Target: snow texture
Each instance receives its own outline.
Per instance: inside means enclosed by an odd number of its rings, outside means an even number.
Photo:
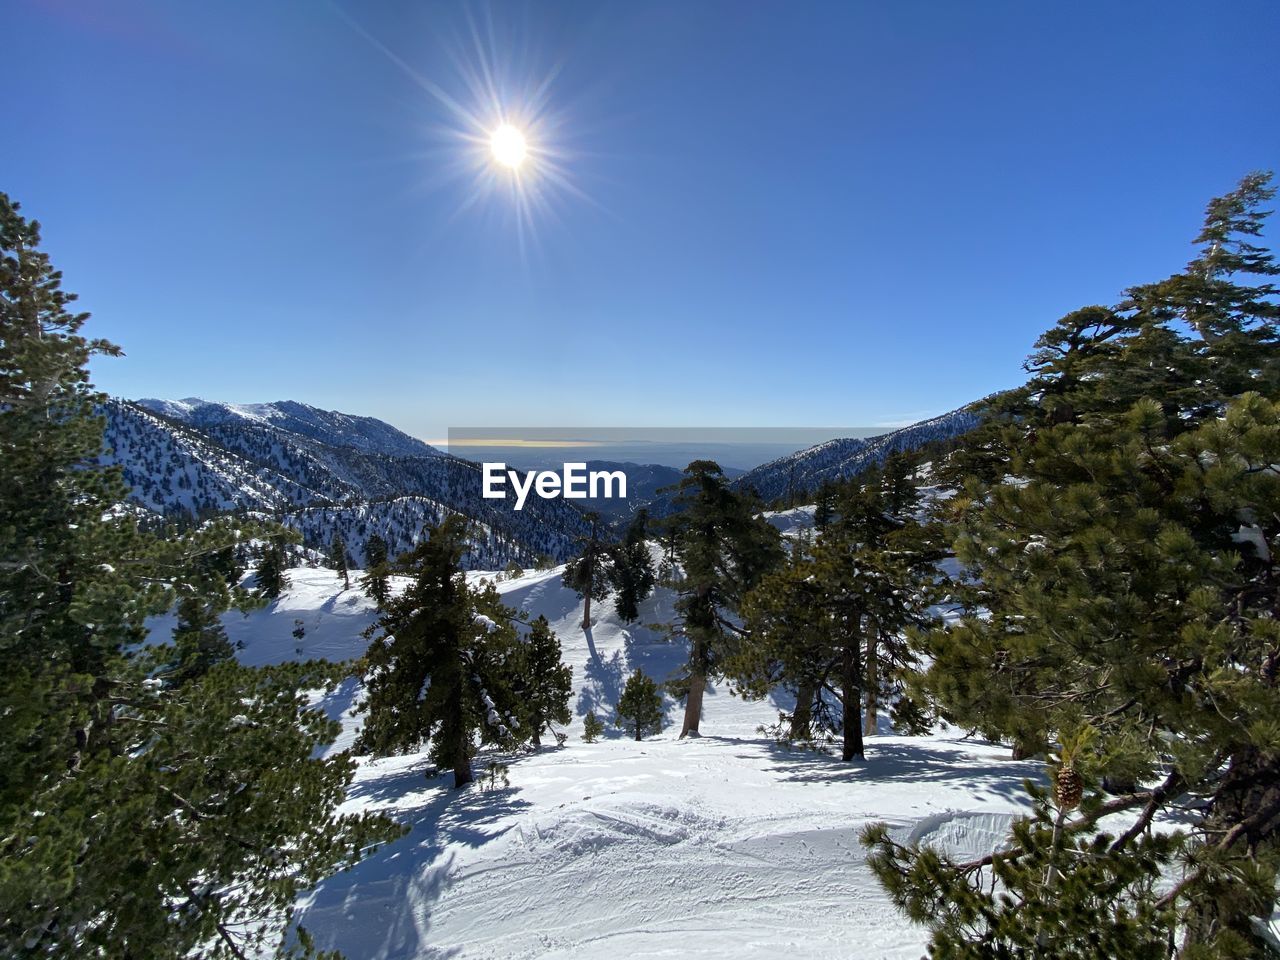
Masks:
[[[1025,806],[1022,778],[1042,776],[1041,764],[1009,761],[1007,749],[962,738],[956,731],[912,739],[884,730],[868,740],[866,763],[845,764],[824,755],[779,747],[757,732],[787,701],[743,702],[720,685],[708,689],[700,739],[677,740],[679,705],[667,700],[667,728],[656,738],[637,743],[613,726],[595,745],[581,742],[581,718],[591,709],[610,723],[623,682],[636,666],[662,681],[680,664],[685,650],[643,626],[620,624],[607,599],[592,630],[581,630],[579,600],[562,586],[560,568],[496,583],[507,604],[549,619],[575,676],[568,745],[531,755],[481,755],[478,771],[492,758],[510,764],[510,788],[451,790],[451,776],[433,771],[424,755],[361,760],[347,809],[384,809],[411,826],[410,834],[311,892],[299,903],[301,920],[322,948],[339,948],[352,960],[408,960],[412,958],[611,958],[788,956],[798,958],[914,958],[922,955],[925,936],[895,911],[867,867],[857,834],[867,822],[886,820],[899,840],[933,843],[963,857],[992,851]],[[345,659],[362,651],[361,631],[375,617],[369,601],[326,569],[294,569],[287,592],[265,610],[225,618],[248,663],[267,663],[298,657],[291,632],[296,618],[306,625],[300,656]],[[351,744],[358,721],[349,711],[360,693],[352,680],[323,703],[344,725],[336,750]],[[672,596],[663,590],[642,605],[642,623],[670,621]]]

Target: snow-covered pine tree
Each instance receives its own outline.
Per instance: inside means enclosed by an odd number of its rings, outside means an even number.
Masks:
[[[521,652],[514,624],[515,612],[503,606],[494,586],[468,587],[460,564],[466,545],[466,519],[455,515],[428,531],[427,538],[402,560],[414,583],[396,598],[389,600],[363,661],[366,696],[359,708],[366,716],[359,743],[360,749],[384,756],[429,745],[430,756],[439,767],[453,771],[455,788],[470,784],[477,742],[512,747],[531,739],[529,724],[523,721],[516,684]]]

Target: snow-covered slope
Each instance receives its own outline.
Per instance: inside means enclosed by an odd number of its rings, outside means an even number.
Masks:
[[[834,439],[756,467],[733,482],[739,490],[755,490],[766,502],[791,494],[800,495],[814,492],[824,482],[846,479],[883,462],[890,453],[915,450],[934,442],[953,439],[973,429],[979,422],[976,414],[967,407],[874,437]]]
[[[250,424],[264,425],[282,433],[318,440],[328,446],[341,446],[389,456],[437,456],[440,451],[380,420],[333,411],[325,411],[293,400],[261,404],[234,404],[208,401],[197,398],[174,400],[147,398],[136,401],[139,405],[168,418],[204,428],[229,424],[245,425]]]
[[[497,583],[508,604],[550,619],[574,672],[573,721],[567,746],[510,758],[510,788],[451,790],[449,776],[430,775],[423,755],[361,760],[349,807],[386,809],[411,826],[411,833],[353,869],[326,881],[300,904],[302,921],[323,948],[340,948],[350,960],[407,960],[411,958],[732,957],[784,954],[794,958],[904,958],[921,956],[924,937],[894,911],[868,869],[856,834],[867,821],[888,820],[899,838],[933,842],[964,855],[991,851],[1022,807],[1021,778],[1040,776],[1040,765],[1007,760],[1008,751],[948,733],[909,739],[887,731],[869,739],[867,762],[847,765],[819,754],[782,749],[756,732],[785,704],[743,702],[718,684],[708,691],[702,739],[677,741],[679,705],[668,703],[669,726],[659,737],[636,743],[613,728],[602,743],[581,742],[581,718],[589,709],[609,718],[625,677],[637,667],[662,680],[683,660],[684,651],[643,626],[620,624],[606,600],[591,631],[581,630],[579,601],[561,586],[559,568]],[[364,649],[361,632],[375,614],[356,590],[341,591],[332,570],[290,570],[290,590],[264,611],[227,617],[229,634],[244,643],[240,656],[253,664],[305,657],[347,658]],[[348,712],[359,691],[352,680],[324,704],[345,726],[338,748],[350,743],[357,722]],[[663,590],[643,605],[642,622],[669,620],[671,596]],[[299,620],[305,631],[301,642],[290,635]]]

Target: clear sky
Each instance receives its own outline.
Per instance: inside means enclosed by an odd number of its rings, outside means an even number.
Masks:
[[[95,381],[117,396],[201,397],[242,402],[290,399],[382,418],[427,439],[456,424],[811,426],[895,423],[946,410],[1021,380],[1020,364],[1038,334],[1064,312],[1181,268],[1206,200],[1252,169],[1279,167],[1280,3],[799,2],[427,3],[0,0],[6,63],[0,185],[44,223],[46,246],[93,317],[92,333],[121,343],[128,358],[96,362]],[[483,137],[505,117],[527,131],[530,153],[514,195],[511,173],[490,163]]]

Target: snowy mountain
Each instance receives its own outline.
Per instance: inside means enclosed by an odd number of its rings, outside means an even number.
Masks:
[[[541,555],[564,560],[587,525],[581,511],[565,501],[531,498],[521,512],[512,511],[504,502],[482,498],[480,465],[442,453],[378,420],[325,411],[288,401],[269,404],[235,405],[193,400],[110,401],[106,406],[105,463],[120,465],[135,503],[158,515],[203,517],[227,510],[260,511],[300,531],[308,545],[323,549],[340,532],[356,564],[363,563],[363,541],[375,531],[388,541],[393,554],[412,548],[424,527],[455,511],[473,519],[471,565],[500,567],[513,560],[526,566]]]
[[[259,424],[300,439],[313,439],[327,446],[348,447],[362,452],[398,456],[439,456],[440,451],[378,419],[322,410],[293,400],[262,404],[231,404],[189,398],[181,400],[141,399],[136,404],[168,419],[182,422],[204,430],[213,430],[228,425]]]
[[[514,756],[486,752],[476,759],[477,770],[494,758],[510,764],[509,788],[453,790],[451,776],[436,774],[424,752],[380,759],[361,757],[346,810],[380,809],[412,827],[409,834],[345,873],[329,878],[299,901],[300,919],[322,949],[339,949],[351,960],[664,957],[917,958],[924,953],[925,932],[899,915],[869,869],[857,833],[869,821],[888,821],[898,842],[933,843],[966,860],[1000,847],[1015,816],[1027,812],[1022,778],[1043,780],[1043,763],[1008,760],[1008,750],[951,731],[920,737],[897,736],[887,726],[868,740],[866,762],[847,764],[817,752],[783,749],[756,730],[790,705],[785,699],[744,702],[720,682],[708,688],[702,738],[678,741],[680,704],[668,698],[664,733],[638,743],[611,724],[624,678],[637,668],[662,681],[687,657],[687,648],[642,624],[671,620],[673,596],[664,587],[641,605],[641,624],[622,624],[605,600],[590,631],[580,628],[581,602],[561,584],[562,567],[497,582],[505,604],[549,619],[574,675],[567,745]],[[231,640],[244,643],[238,657],[253,665],[319,657],[340,661],[361,655],[368,641],[361,634],[377,615],[366,597],[323,568],[290,570],[287,592],[263,610],[223,617]],[[353,678],[322,702],[344,730],[332,750],[349,747],[360,722],[350,711],[362,694]],[[581,742],[582,718],[592,709],[611,726],[601,743]],[[154,624],[156,634],[168,636],[171,616]]]
[[[869,467],[881,464],[890,453],[915,450],[934,442],[949,440],[962,435],[977,426],[979,418],[968,406],[875,437],[834,439],[756,467],[735,480],[733,485],[740,490],[753,489],[767,502],[792,494],[801,495],[814,492],[824,482],[851,478]]]

